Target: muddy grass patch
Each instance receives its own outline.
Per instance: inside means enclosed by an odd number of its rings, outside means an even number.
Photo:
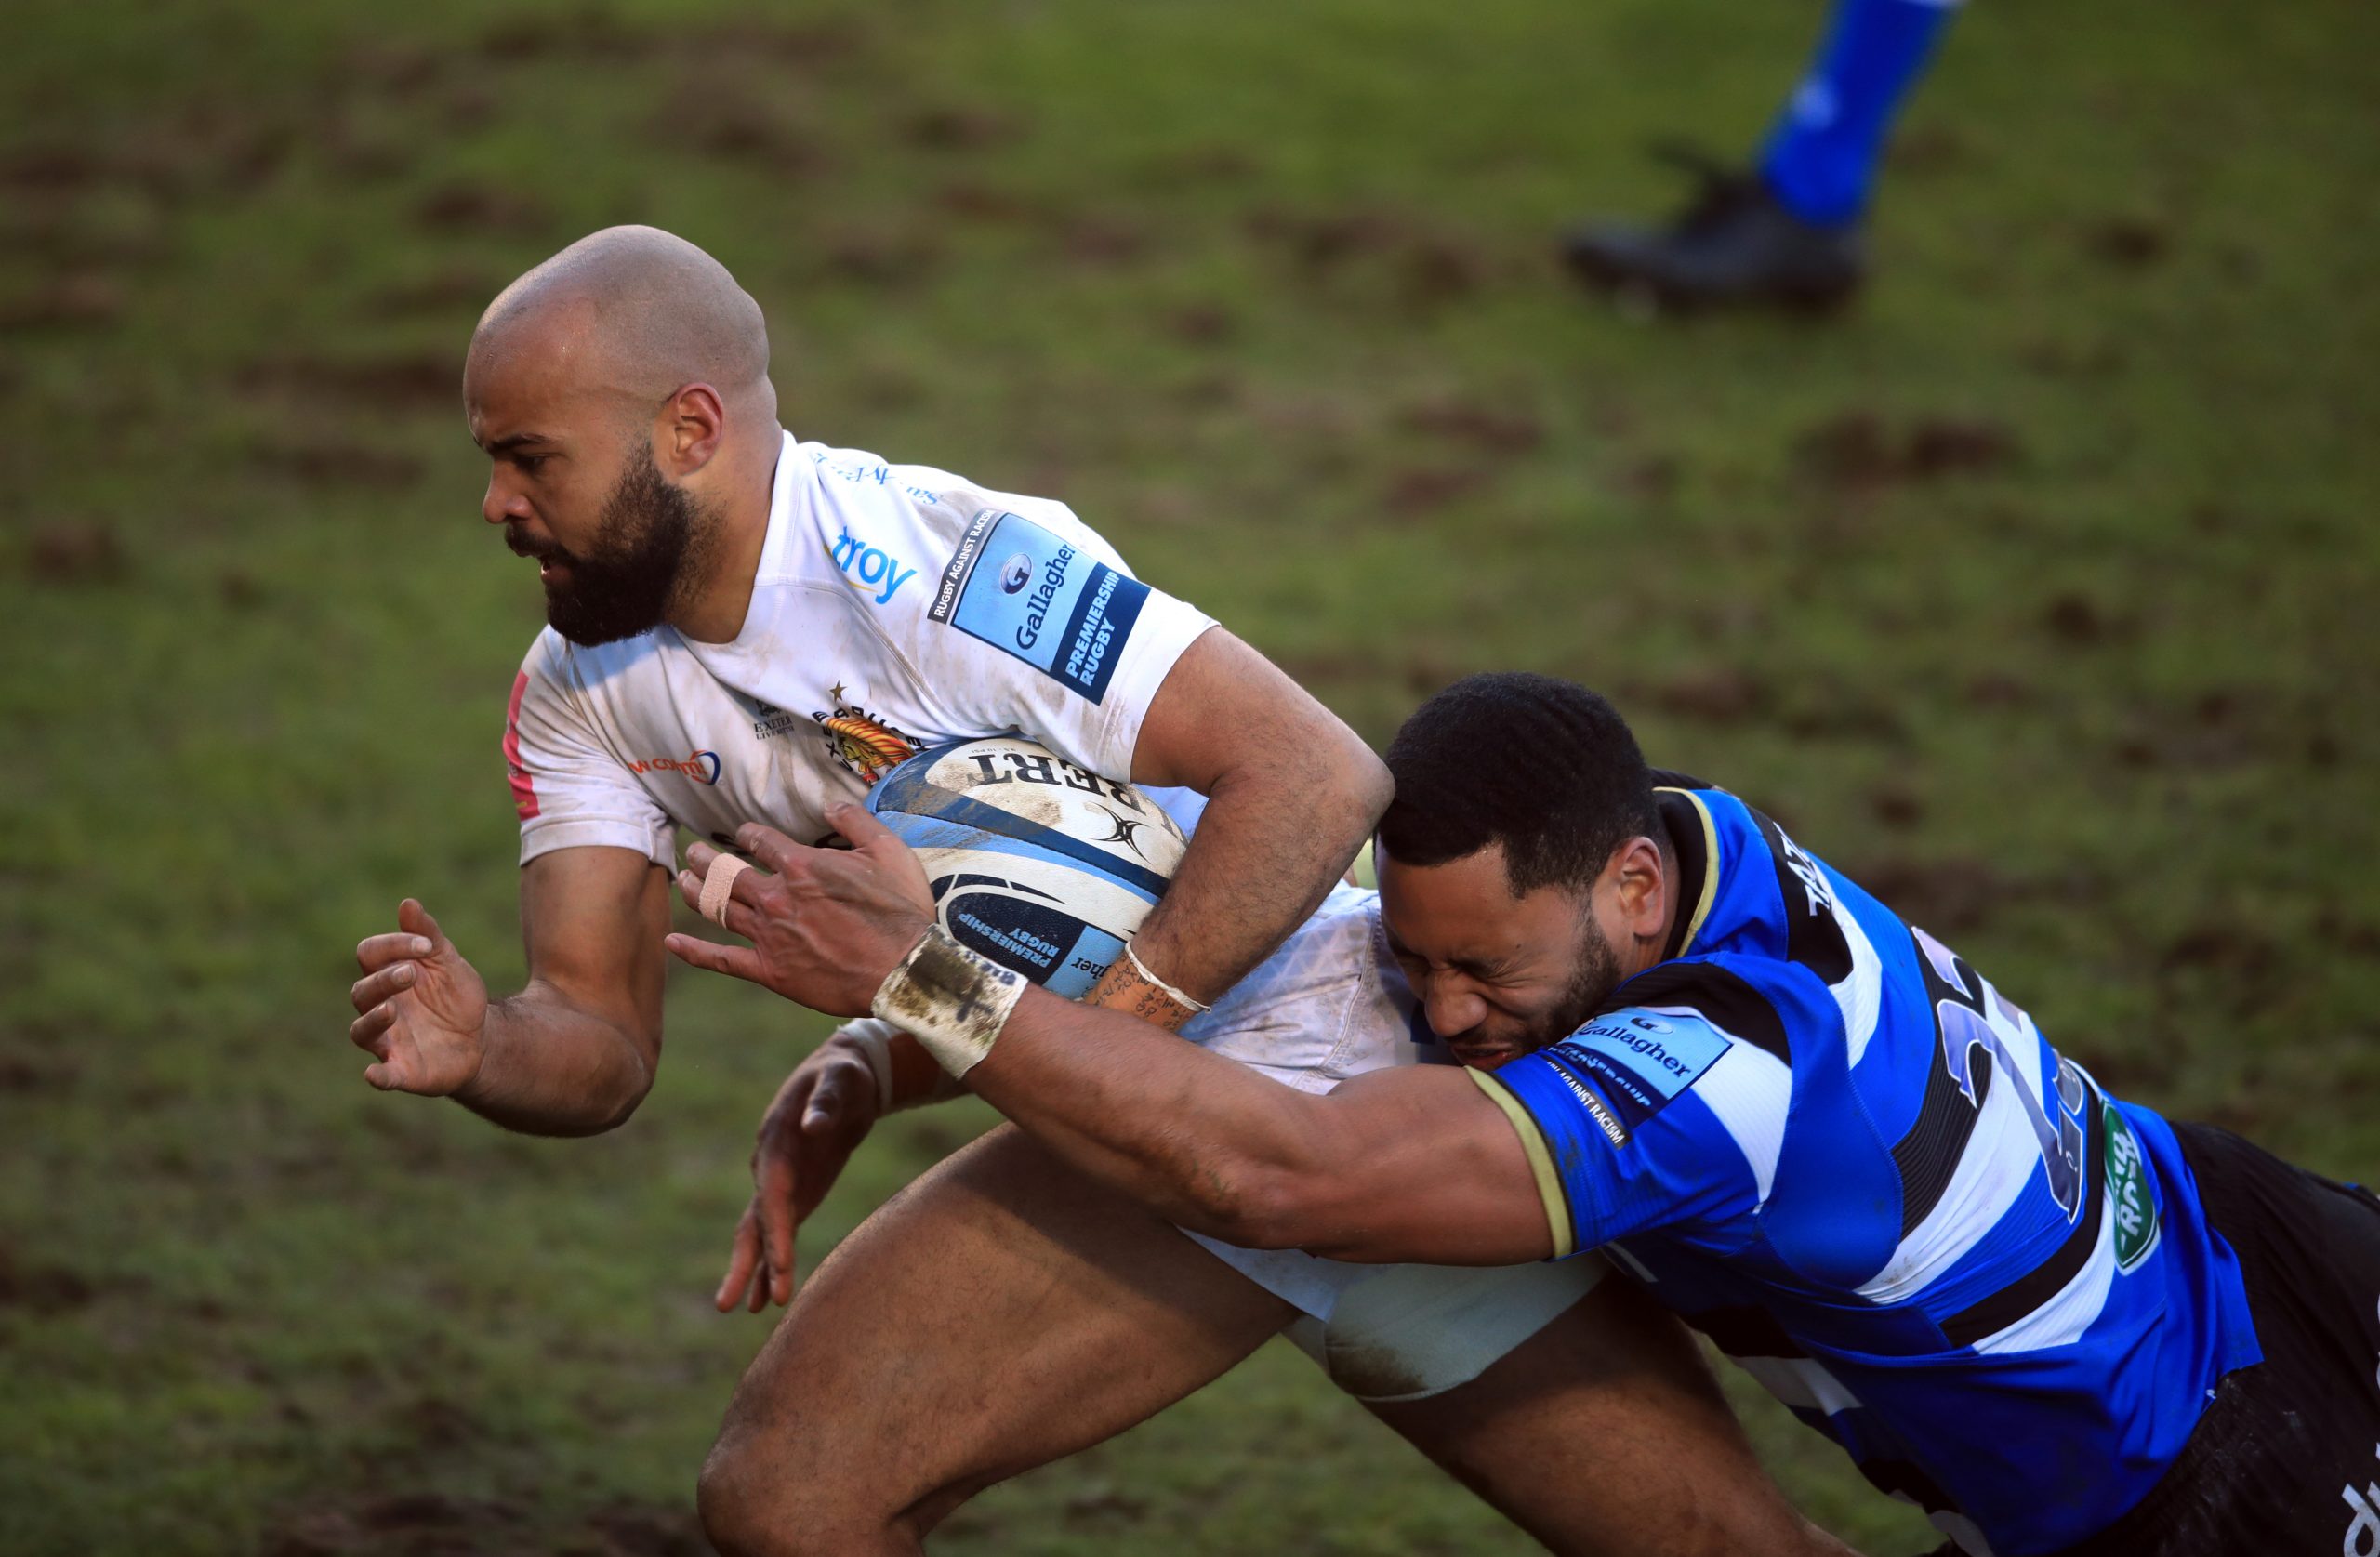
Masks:
[[[1887,855],[1844,870],[1845,875],[1906,922],[1947,937],[1982,929],[2003,909],[2026,898],[2027,891],[1983,860],[1968,857],[1945,857],[1927,860]]]
[[[2023,448],[2012,428],[1991,418],[1934,416],[1896,424],[1871,411],[1850,411],[1815,425],[1795,440],[1792,463],[1805,478],[1834,490],[1860,490],[1999,472],[2019,465]]]
[[[460,407],[462,365],[459,356],[427,351],[378,358],[340,359],[307,354],[277,355],[255,359],[234,372],[233,386],[245,394],[279,396],[311,405],[333,401],[357,409],[393,414]]]

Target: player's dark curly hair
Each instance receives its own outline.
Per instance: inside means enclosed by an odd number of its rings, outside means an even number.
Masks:
[[[1631,730],[1607,699],[1576,683],[1538,674],[1507,672],[1469,676],[1423,703],[1402,726],[1384,755],[1396,792],[1380,825],[1381,845],[1400,863],[1429,866],[1469,856],[1491,843],[1503,844],[1510,887],[1516,897],[1549,884],[1582,891],[1598,877],[1615,851],[1632,837],[1659,835],[1650,772]]]

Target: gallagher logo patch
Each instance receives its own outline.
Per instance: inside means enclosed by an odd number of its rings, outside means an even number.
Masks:
[[[1549,1050],[1563,1064],[1594,1085],[1627,1128],[1640,1126],[1703,1075],[1729,1046],[1726,1038],[1699,1023],[1685,1026],[1642,1012],[1620,1012],[1599,1018]]]
[[[1101,702],[1149,592],[1147,587],[1017,514],[989,508],[972,520],[940,581],[928,617],[1000,649],[1096,704]],[[982,565],[990,556],[1006,559],[994,568]]]

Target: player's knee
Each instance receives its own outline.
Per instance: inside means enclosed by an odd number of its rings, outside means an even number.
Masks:
[[[749,1468],[730,1434],[715,1444],[699,1474],[697,1484],[697,1511],[707,1537],[721,1557],[756,1557],[780,1550],[766,1539],[772,1522],[760,1503]]]
[[[904,1540],[902,1513],[866,1496],[879,1478],[857,1473],[766,1434],[741,1430],[732,1418],[706,1461],[697,1482],[697,1510],[707,1537],[721,1557],[823,1557],[831,1554],[915,1550],[914,1538]]]

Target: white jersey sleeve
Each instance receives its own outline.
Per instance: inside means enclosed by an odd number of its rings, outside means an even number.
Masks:
[[[803,446],[818,467],[822,493],[820,542],[846,585],[866,598],[866,616],[907,674],[926,728],[954,734],[1020,732],[1091,772],[1128,779],[1144,716],[1173,665],[1213,619],[1137,579],[1112,546],[1059,502],[980,489],[946,473],[920,467],[870,465],[872,457]]]
[[[540,634],[520,669],[509,700],[503,748],[521,828],[521,864],[560,849],[608,845],[636,851],[668,869],[675,864],[674,830],[670,819],[604,742],[579,702],[566,643],[550,628]]]

